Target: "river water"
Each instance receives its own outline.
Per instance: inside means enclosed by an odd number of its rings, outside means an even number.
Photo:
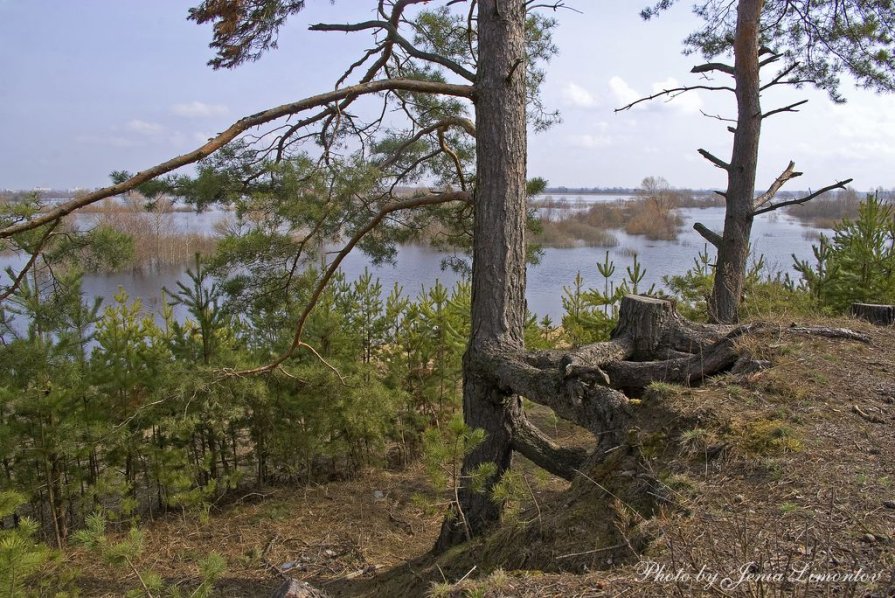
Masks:
[[[548,315],[556,322],[562,317],[562,287],[571,285],[579,271],[587,287],[603,288],[604,282],[595,265],[603,260],[607,249],[616,266],[614,282],[620,282],[635,253],[646,271],[641,291],[653,284],[662,289],[662,276],[681,274],[693,266],[694,260],[706,243],[691,227],[698,221],[719,232],[723,229],[724,209],[720,207],[679,209],[685,225],[677,241],[650,241],[641,236],[632,236],[620,231],[612,231],[619,243],[613,248],[545,248],[539,264],[529,266],[527,277],[527,298],[529,309],[539,316]],[[356,279],[367,267],[380,282],[387,293],[397,281],[407,295],[415,295],[438,280],[451,287],[461,275],[442,267],[442,262],[451,255],[418,245],[404,245],[399,248],[395,264],[373,266],[367,257],[358,252],[349,255],[341,267],[348,280]],[[769,272],[794,274],[792,254],[802,259],[812,256],[811,245],[817,233],[830,231],[806,227],[787,214],[772,214],[759,216],[755,222],[752,241],[753,255],[763,255]],[[103,297],[107,306],[121,287],[133,298],[140,297],[147,309],[158,310],[162,287],[175,288],[177,280],[185,280],[186,266],[164,267],[153,273],[133,272],[84,276],[84,290],[88,297]],[[175,227],[184,232],[212,233],[219,222],[228,218],[225,212],[208,212],[201,214],[177,212],[172,215]],[[582,203],[618,200],[613,196],[583,196],[580,200],[576,197],[565,197],[580,209]],[[1,256],[0,266],[18,268],[25,259],[15,256]]]

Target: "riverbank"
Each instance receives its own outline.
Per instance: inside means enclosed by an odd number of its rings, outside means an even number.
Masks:
[[[648,414],[619,459],[570,483],[539,473],[520,457],[513,468],[527,479],[514,515],[492,534],[435,558],[428,555],[442,518],[413,497],[431,491],[422,469],[368,470],[355,479],[299,488],[265,487],[243,492],[214,507],[207,522],[187,521],[173,514],[145,526],[145,548],[136,567],[153,569],[185,590],[197,583],[196,559],[213,548],[227,556],[227,571],[215,586],[215,596],[267,595],[287,577],[308,581],[332,596],[610,596],[700,595],[723,591],[727,595],[884,596],[893,589],[895,510],[891,456],[895,443],[889,431],[895,420],[895,392],[890,375],[895,368],[895,332],[848,319],[798,322],[850,328],[870,336],[870,345],[838,339],[761,335],[745,340],[740,350],[766,363],[760,370],[720,376],[695,389],[657,384],[636,408]],[[117,596],[139,585],[135,577],[97,562],[83,548],[66,549],[65,558],[79,570],[85,596]],[[633,508],[620,488],[639,480],[656,485],[660,503],[651,513]],[[568,444],[570,430],[541,423],[542,429]],[[607,529],[624,539],[617,546],[600,543]]]
[[[653,285],[663,289],[663,277],[683,274],[694,265],[694,260],[705,247],[705,241],[692,228],[694,222],[701,222],[715,231],[723,228],[724,208],[683,208],[678,211],[683,221],[677,241],[651,241],[643,237],[617,231],[612,234],[617,242],[613,247],[595,247],[543,248],[538,264],[529,265],[526,296],[529,310],[541,317],[547,315],[557,322],[563,314],[562,300],[563,286],[571,286],[580,271],[584,286],[603,289],[606,281],[598,272],[596,264],[603,261],[607,251],[617,267],[610,283],[617,284],[626,276],[625,268],[631,265],[634,253],[645,270],[643,289]],[[444,265],[454,254],[422,245],[400,245],[393,263],[373,263],[368,256],[356,251],[349,254],[342,264],[342,270],[349,281],[355,280],[367,270],[389,290],[397,283],[408,295],[415,295],[423,288],[430,288],[437,280],[451,288],[462,276]],[[792,265],[792,257],[813,260],[811,244],[817,233],[831,233],[826,229],[815,229],[786,214],[772,214],[757,218],[753,230],[752,249],[755,256],[764,256],[767,273],[798,276]],[[83,287],[89,302],[99,296],[108,305],[121,286],[133,297],[140,297],[147,308],[154,310],[161,307],[161,287],[175,288],[178,281],[187,282],[186,270],[194,262],[191,254],[183,263],[145,270],[133,269],[115,273],[90,273],[85,276]],[[175,213],[174,227],[188,232],[213,231],[216,223],[227,217],[224,212],[198,214]],[[0,257],[0,266],[19,269],[28,258],[8,255]]]

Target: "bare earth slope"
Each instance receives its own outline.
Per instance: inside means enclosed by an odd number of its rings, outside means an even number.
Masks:
[[[849,328],[869,335],[871,343],[766,332],[744,337],[739,349],[760,364],[754,371],[719,376],[696,388],[654,384],[635,407],[637,425],[627,431],[627,442],[569,484],[539,474],[523,460],[516,466],[526,484],[509,521],[488,537],[457,548],[436,559],[426,554],[437,534],[441,515],[419,506],[412,496],[426,492],[425,478],[417,468],[401,472],[372,471],[357,480],[301,489],[276,489],[245,496],[214,513],[206,525],[173,518],[148,526],[145,564],[187,588],[195,581],[194,557],[215,548],[226,554],[230,567],[215,591],[220,596],[265,596],[287,576],[308,581],[332,595],[616,596],[713,595],[774,596],[895,596],[895,328],[875,328],[851,319],[816,323]],[[71,555],[82,565],[85,596],[117,595],[134,584],[89,562],[89,556],[77,550]],[[568,441],[569,428],[542,424]]]

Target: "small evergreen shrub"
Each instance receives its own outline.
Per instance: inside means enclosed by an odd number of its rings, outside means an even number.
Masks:
[[[795,268],[802,274],[806,288],[821,304],[843,313],[854,302],[890,304],[895,301],[895,215],[892,205],[880,200],[876,194],[869,194],[859,207],[857,218],[845,220],[835,227],[832,238],[821,237],[818,245],[813,247],[815,263],[810,265],[807,260],[799,260],[794,257]]]

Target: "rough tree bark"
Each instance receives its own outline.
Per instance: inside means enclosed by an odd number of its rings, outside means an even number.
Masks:
[[[892,325],[895,321],[895,305],[870,304],[864,303],[853,303],[851,307],[851,311],[854,316],[877,325]]]
[[[480,352],[470,374],[501,389],[505,396],[521,395],[534,402],[549,407],[559,416],[589,430],[598,440],[593,453],[559,447],[532,425],[519,410],[506,411],[513,433],[512,448],[555,475],[570,479],[590,464],[598,462],[606,452],[625,443],[625,430],[630,428],[629,396],[639,396],[651,382],[697,384],[707,377],[732,368],[747,370],[756,364],[738,352],[735,341],[744,335],[761,330],[774,330],[775,334],[802,334],[836,338],[867,343],[868,337],[843,329],[820,327],[776,327],[760,324],[735,326],[694,324],[680,317],[671,302],[640,296],[626,296],[620,306],[619,323],[610,341],[565,351],[559,350],[527,352],[512,346],[490,345]]]
[[[464,386],[463,390],[464,418],[468,427],[485,429],[486,439],[464,460],[463,473],[468,473],[483,463],[496,463],[497,472],[487,485],[489,489],[511,465],[514,420],[521,414],[520,398],[497,385],[493,376],[484,375],[478,364],[495,348],[523,351],[526,269],[524,236],[526,213],[526,165],[527,157],[524,29],[526,4],[517,0],[480,0],[478,4],[478,33],[479,51],[475,101],[476,111],[477,153],[472,282],[472,333],[463,361]],[[440,551],[483,532],[500,518],[500,507],[491,500],[489,493],[477,493],[463,486],[459,491],[459,506],[463,516],[447,519],[434,549]]]
[[[740,301],[742,296],[754,210],[755,183],[762,118],[760,99],[759,54],[760,20],[763,0],[739,0],[737,7],[737,23],[734,41],[734,73],[738,116],[730,162],[726,166],[728,181],[726,193],[726,210],[723,235],[718,246],[717,263],[714,285],[709,307],[712,320],[721,323],[738,322]]]
[[[760,92],[776,86],[811,84],[829,90],[835,98],[838,80],[830,74],[874,61],[869,56],[888,55],[887,51],[869,49],[875,43],[890,44],[887,37],[872,37],[867,46],[856,42],[877,28],[878,14],[870,15],[860,7],[860,2],[826,2],[806,3],[802,10],[793,10],[790,2],[773,3],[762,0],[732,0],[728,2],[703,0],[694,6],[694,11],[707,21],[705,28],[688,37],[685,43],[691,50],[702,52],[710,62],[692,67],[691,74],[721,74],[732,77],[735,85],[707,83],[668,88],[634,101],[616,111],[627,110],[640,103],[660,97],[672,98],[683,93],[699,90],[732,92],[738,104],[736,126],[727,127],[735,136],[730,161],[725,161],[704,149],[697,150],[703,157],[727,173],[727,189],[721,195],[727,199],[723,234],[696,222],[693,228],[718,250],[713,288],[708,307],[712,321],[724,324],[737,323],[744,290],[750,236],[754,217],[788,206],[801,204],[834,189],[845,189],[851,179],[841,180],[797,199],[773,201],[783,185],[802,174],[791,161],[765,192],[755,197],[755,187],[758,149],[763,119],[776,114],[794,112],[809,100],[802,100],[762,113]],[[881,71],[859,74],[886,89],[890,84],[887,75]],[[783,66],[763,85],[760,79],[760,69],[781,62]],[[715,57],[732,42],[734,64],[715,61]],[[659,2],[642,13],[647,19],[668,8],[675,2]],[[834,31],[823,25],[833,14],[836,22],[848,24]],[[764,7],[768,21],[761,22]],[[761,46],[766,40],[772,47]]]

